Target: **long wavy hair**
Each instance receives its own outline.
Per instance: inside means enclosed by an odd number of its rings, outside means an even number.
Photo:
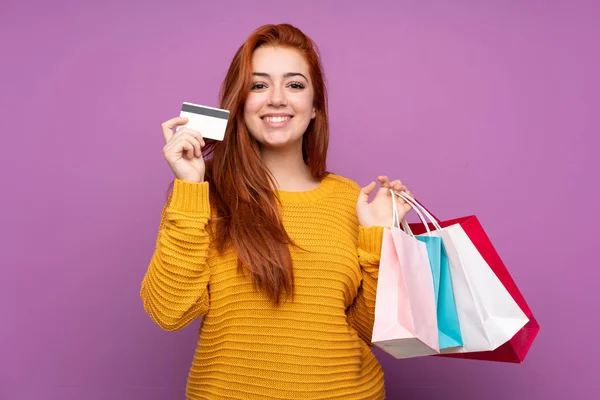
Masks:
[[[255,289],[263,290],[276,306],[285,298],[294,296],[294,276],[289,246],[294,244],[284,228],[279,209],[279,200],[272,189],[277,186],[275,179],[260,156],[259,144],[250,134],[244,120],[244,104],[251,90],[252,78],[252,55],[259,46],[287,47],[295,49],[303,55],[309,67],[311,80],[314,88],[314,104],[316,116],[310,123],[302,138],[302,156],[313,178],[321,181],[328,173],[326,169],[326,158],[329,140],[329,127],[327,111],[327,96],[322,67],[317,47],[313,41],[299,29],[289,24],[263,25],[255,30],[236,52],[220,90],[220,107],[231,112],[223,142],[207,140],[203,153],[206,160],[206,180],[210,183],[211,219],[211,237],[220,253],[232,245],[237,255],[239,273],[249,273]]]

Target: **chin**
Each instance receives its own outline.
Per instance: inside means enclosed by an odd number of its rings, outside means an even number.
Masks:
[[[259,134],[261,135],[255,136],[261,145],[271,148],[284,148],[296,143],[302,140],[302,134],[291,134],[287,131],[275,130],[273,131],[264,131]]]
[[[267,147],[276,149],[280,149],[285,148],[296,142],[296,140],[289,140],[281,138],[269,138],[263,137],[263,140],[260,141],[261,145]]]

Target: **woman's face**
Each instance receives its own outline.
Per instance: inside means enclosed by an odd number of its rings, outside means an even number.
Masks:
[[[302,137],[310,122],[316,115],[313,104],[314,94],[314,89],[310,80],[309,66],[300,52],[292,48],[282,47],[263,46],[256,49],[253,54],[252,63],[253,74],[251,90],[244,107],[244,119],[250,133],[264,148],[279,149],[301,144]]]

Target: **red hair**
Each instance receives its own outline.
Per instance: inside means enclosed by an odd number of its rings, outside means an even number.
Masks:
[[[277,306],[283,297],[294,294],[294,277],[289,246],[294,244],[284,228],[278,207],[278,199],[273,191],[275,180],[260,156],[259,144],[250,134],[244,122],[244,105],[250,91],[252,82],[252,55],[259,46],[273,46],[293,48],[301,53],[309,66],[310,76],[314,89],[314,104],[316,116],[310,123],[302,138],[302,154],[313,178],[320,180],[326,176],[326,156],[329,139],[329,126],[327,112],[327,94],[317,47],[312,40],[296,27],[288,24],[262,26],[254,31],[236,53],[221,87],[220,96],[220,107],[230,111],[230,117],[223,142],[207,140],[203,151],[205,157],[212,156],[206,163],[206,179],[210,185],[211,206],[215,212],[211,234],[219,252],[223,252],[228,245],[233,246],[238,258],[238,270],[242,273],[249,272],[255,288],[263,290]]]

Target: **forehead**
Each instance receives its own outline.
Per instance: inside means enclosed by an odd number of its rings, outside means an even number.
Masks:
[[[290,72],[298,72],[308,76],[309,72],[309,67],[301,52],[295,49],[287,47],[283,47],[261,46],[254,51],[252,61],[253,72],[263,72],[272,75],[281,75]]]

